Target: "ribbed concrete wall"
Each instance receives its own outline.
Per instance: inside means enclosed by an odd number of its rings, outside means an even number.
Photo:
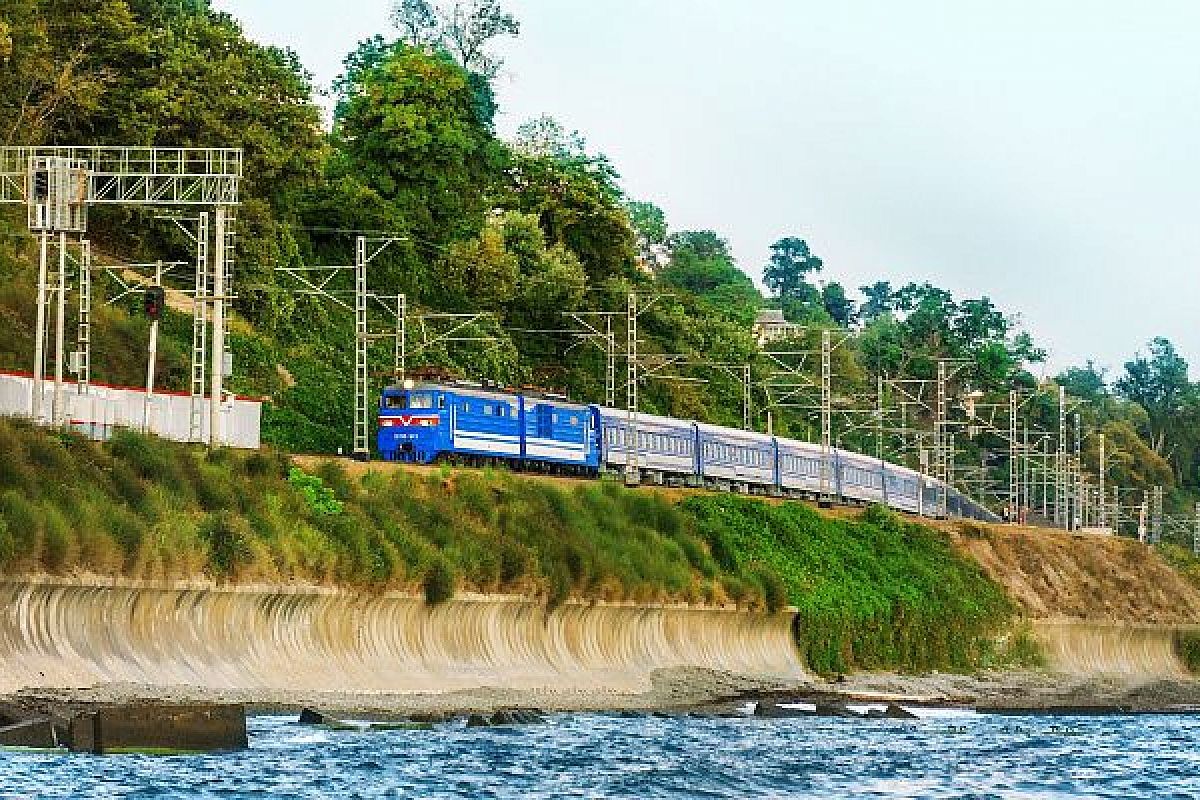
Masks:
[[[1071,620],[1058,621],[1039,621],[1033,624],[1035,636],[1042,644],[1050,669],[1067,673],[1085,675],[1100,674],[1119,675],[1137,678],[1183,678],[1189,674],[1174,650],[1175,627]]]
[[[77,687],[117,682],[224,689],[281,689],[323,691],[444,691],[481,687],[585,689],[631,691],[646,689],[654,668],[696,666],[764,676],[800,677],[804,674],[790,632],[791,616],[689,608],[573,605],[548,613],[534,600],[505,597],[463,597],[430,610],[419,598],[392,594],[373,596],[331,590],[240,587],[232,589],[137,585],[106,586],[11,580],[0,584],[0,692],[27,687]]]

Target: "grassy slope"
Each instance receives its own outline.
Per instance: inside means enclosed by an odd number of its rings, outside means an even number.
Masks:
[[[553,606],[569,597],[646,602],[682,601],[776,608],[791,603],[800,609],[799,641],[812,667],[827,672],[856,667],[972,667],[988,661],[987,641],[1006,626],[1013,609],[998,586],[953,551],[945,535],[872,509],[860,520],[827,518],[798,503],[771,504],[729,496],[695,496],[678,505],[657,492],[629,490],[612,482],[557,483],[490,471],[371,472],[352,478],[331,462],[307,476],[279,454],[206,451],[123,432],[108,446],[33,429],[20,421],[0,422],[0,569],[9,574],[86,571],[139,578],[214,578],[219,580],[316,583],[367,589],[423,589],[432,602],[461,589],[537,594]]]
[[[720,563],[744,569],[765,568],[781,576],[789,601],[798,608],[797,639],[811,667],[826,673],[857,667],[970,668],[996,660],[995,639],[1012,622],[1013,606],[1000,586],[986,577],[975,563],[956,552],[944,533],[905,521],[881,507],[870,508],[858,519],[831,518],[797,502],[773,505],[731,496],[703,496],[687,499],[681,509],[695,520]]]

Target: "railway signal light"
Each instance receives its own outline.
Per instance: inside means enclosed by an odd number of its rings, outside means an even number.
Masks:
[[[165,291],[162,287],[156,286],[146,287],[144,298],[144,309],[146,315],[150,320],[157,321],[161,319],[165,303]]]

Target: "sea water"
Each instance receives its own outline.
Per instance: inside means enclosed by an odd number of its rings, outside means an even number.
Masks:
[[[460,720],[431,730],[338,731],[298,726],[292,717],[259,716],[249,719],[250,748],[245,752],[196,756],[98,756],[8,750],[0,753],[0,798],[99,797],[326,798],[337,797],[494,798],[758,798],[1200,798],[1200,718],[1188,716],[1007,717],[957,712],[928,715],[915,721],[816,718],[776,719],[629,718],[591,714],[551,715],[546,724],[503,728],[466,728]]]

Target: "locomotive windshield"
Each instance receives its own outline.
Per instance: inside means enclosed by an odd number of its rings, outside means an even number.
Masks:
[[[434,408],[434,398],[432,393],[424,392],[412,393],[409,396],[409,408],[414,409],[430,409]]]
[[[404,395],[385,395],[384,400],[384,407],[388,409],[403,409],[407,408],[407,397]]]

